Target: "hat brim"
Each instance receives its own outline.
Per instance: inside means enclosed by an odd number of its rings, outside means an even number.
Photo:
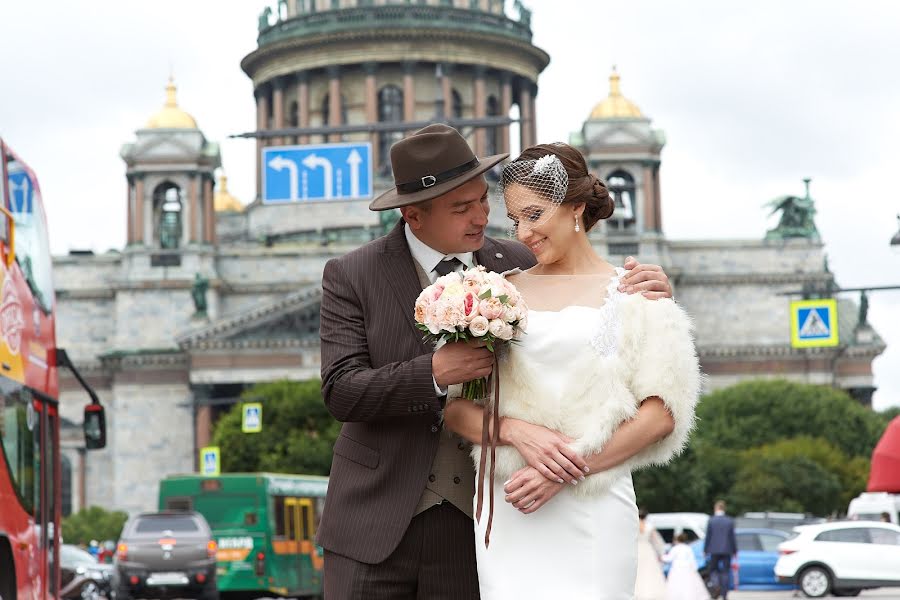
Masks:
[[[444,194],[458,187],[489,170],[508,157],[508,152],[479,159],[478,166],[458,176],[428,188],[412,193],[398,193],[396,187],[392,188],[375,198],[369,205],[369,209],[373,211],[380,211],[398,208],[427,201]]]

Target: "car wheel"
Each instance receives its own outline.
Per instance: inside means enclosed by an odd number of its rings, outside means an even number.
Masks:
[[[845,589],[841,590],[833,590],[832,594],[837,597],[853,597],[857,596],[861,593],[861,589]]]
[[[801,591],[808,597],[818,598],[826,596],[830,590],[832,585],[831,574],[827,569],[819,566],[814,566],[806,569],[801,573],[798,580]]]
[[[82,600],[100,600],[100,589],[94,581],[86,581],[80,589],[79,596]]]

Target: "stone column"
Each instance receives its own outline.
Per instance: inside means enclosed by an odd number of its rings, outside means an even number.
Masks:
[[[134,182],[131,176],[126,176],[127,186],[127,216],[126,239],[126,246],[132,244],[134,240]]]
[[[379,123],[376,71],[377,73],[377,63],[373,61],[363,63],[363,67],[365,75],[364,86],[364,102],[365,122],[371,124]],[[371,146],[371,164],[377,168],[380,163],[379,133],[373,132],[369,135],[369,139]]]
[[[215,215],[213,200],[213,185],[212,174],[208,174],[210,175],[203,178],[203,209],[205,220],[204,235],[203,242],[210,244],[216,244]]]
[[[537,84],[529,82],[527,89],[530,100],[529,104],[531,109],[530,144],[531,145],[537,144],[537,125],[536,106]]]
[[[329,80],[329,120],[328,125],[335,126],[342,124],[342,112],[340,70],[338,66],[331,66],[327,69]],[[332,134],[328,136],[328,141],[333,142],[340,142],[342,137],[340,134]]]
[[[309,127],[310,122],[309,118],[310,112],[309,81],[309,75],[307,71],[297,72],[297,93],[298,115],[298,126],[302,128]],[[303,135],[298,138],[299,144],[305,144],[309,143],[309,135]]]
[[[209,445],[211,438],[211,406],[207,404],[196,405],[195,435],[196,441],[196,446],[195,457],[199,457],[199,450]],[[199,461],[199,458],[194,459]]]
[[[197,174],[191,174],[189,182],[189,211],[186,217],[189,221],[190,222],[182,225],[188,225],[189,231],[189,236],[182,236],[183,238],[187,237],[187,242],[198,242],[201,238],[201,231],[202,215],[199,208],[198,191],[199,184]],[[182,215],[183,220],[186,216]]]
[[[501,116],[508,117],[512,106],[512,85],[511,76],[508,72],[504,72],[501,76],[501,87],[500,110]],[[510,150],[509,125],[500,127],[498,136],[500,142],[498,150],[499,153],[508,153]]]
[[[265,131],[268,127],[268,95],[266,86],[261,86],[256,89],[255,93],[257,106],[257,132]],[[260,198],[262,194],[262,151],[267,142],[262,138],[256,137],[256,182],[257,198]]]
[[[416,64],[412,61],[405,61],[403,64],[403,82],[404,122],[411,122],[415,120],[415,109],[416,103],[414,81],[414,72]],[[405,132],[404,135],[408,135],[412,132]]]
[[[527,80],[522,83],[519,93],[520,123],[520,145],[522,150],[533,145],[532,130],[533,111],[532,106],[532,97],[530,89],[530,84]]]
[[[285,102],[284,95],[284,81],[281,77],[274,79],[273,86],[273,129],[278,130],[283,129],[285,125],[284,120],[284,116],[285,112],[284,107]],[[282,145],[285,141],[283,137],[279,136],[271,139],[271,145]]]
[[[134,203],[135,215],[133,227],[134,227],[134,242],[143,245],[145,241],[144,230],[144,216],[145,212],[144,189],[144,184],[143,177],[138,173],[133,176],[135,181],[134,190]]]
[[[442,80],[442,88],[444,112],[444,118],[447,120],[453,118],[453,108],[452,79],[453,65],[450,63],[444,63],[442,66],[442,71],[443,75]]]
[[[486,67],[477,64],[474,68],[474,117],[477,119],[486,117],[486,105],[487,101],[486,94],[485,81]],[[474,134],[476,156],[484,156],[486,151],[487,131],[482,127],[476,127]]]
[[[657,231],[656,218],[656,212],[654,206],[654,200],[655,196],[652,165],[646,164],[643,168],[643,194],[642,211],[643,231],[650,232]]]
[[[655,220],[657,229],[661,234],[663,231],[661,212],[661,198],[660,175],[660,168],[658,163],[653,170],[654,190],[655,194],[654,199],[654,204]]]

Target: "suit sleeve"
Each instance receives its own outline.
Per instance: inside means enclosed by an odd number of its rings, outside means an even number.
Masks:
[[[375,369],[371,364],[363,307],[339,259],[332,259],[325,266],[322,283],[323,290],[320,313],[320,331],[322,366],[322,390],[325,403],[330,413],[338,420],[344,422],[370,421],[388,417],[416,416],[441,410],[441,400],[436,393],[432,373],[432,354],[428,353],[408,361],[394,362]]]
[[[738,549],[737,547],[735,530],[734,523],[733,519],[729,524],[729,534],[731,542],[732,551],[732,555],[737,554]]]
[[[639,298],[632,316],[641,319],[636,366],[630,388],[637,402],[653,396],[659,396],[674,419],[674,429],[668,436],[646,448],[629,460],[631,468],[665,464],[682,451],[694,426],[696,405],[699,397],[701,382],[699,364],[693,339],[691,320],[682,308],[669,299],[651,301]]]

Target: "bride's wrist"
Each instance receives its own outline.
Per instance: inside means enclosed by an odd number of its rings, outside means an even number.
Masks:
[[[501,445],[507,445],[516,446],[517,440],[518,424],[519,420],[508,417],[500,417],[500,423],[499,440]]]

